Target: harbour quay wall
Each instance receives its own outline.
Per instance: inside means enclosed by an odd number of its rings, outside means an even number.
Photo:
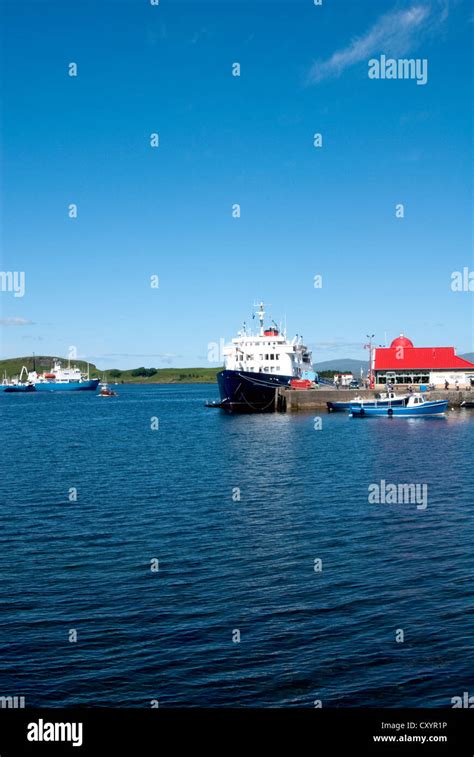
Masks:
[[[279,388],[276,393],[276,409],[281,412],[309,412],[315,410],[327,409],[327,402],[346,401],[353,400],[357,397],[374,400],[376,392],[372,390],[347,390],[301,389]],[[424,393],[425,399],[436,400],[443,400],[448,399],[449,407],[459,407],[463,401],[474,401],[474,391],[457,390],[435,390]],[[397,392],[398,395],[404,392]]]

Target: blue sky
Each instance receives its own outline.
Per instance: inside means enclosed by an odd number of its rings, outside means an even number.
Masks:
[[[2,0],[2,271],[25,271],[25,297],[0,292],[2,358],[26,354],[65,354],[72,344],[80,356],[106,367],[207,365],[208,343],[232,338],[259,298],[271,303],[270,314],[278,321],[286,314],[289,333],[303,333],[317,361],[339,357],[364,358],[365,334],[374,333],[379,344],[403,331],[418,345],[455,345],[459,353],[473,350],[473,293],[451,291],[451,272],[472,268],[472,89],[473,7],[467,0],[354,1],[324,0],[321,8],[309,0],[237,2],[174,2],[75,0]],[[382,55],[428,59],[428,83],[422,87],[413,80],[370,80],[367,60]],[[68,204],[77,203],[78,219],[68,218]],[[323,148],[313,147],[313,133],[323,134]],[[150,133],[159,132],[160,147],[150,147]],[[78,63],[78,77],[68,76],[69,62]],[[405,218],[395,218],[396,204],[404,203]],[[241,204],[241,218],[232,218],[232,204]],[[241,63],[241,77],[231,76],[234,62]],[[150,288],[150,276],[159,275],[159,289]],[[322,275],[322,289],[314,288],[315,275]]]

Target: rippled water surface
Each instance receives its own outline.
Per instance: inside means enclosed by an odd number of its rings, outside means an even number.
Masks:
[[[217,396],[214,386],[119,386],[119,398],[105,400],[90,393],[23,395],[0,395],[2,475],[0,481],[0,695],[24,695],[29,706],[113,705],[146,707],[155,698],[164,706],[312,706],[316,698],[326,706],[450,706],[452,697],[474,689],[473,662],[473,484],[474,411],[451,411],[445,419],[351,419],[344,414],[322,415],[322,430],[316,430],[314,415],[229,416],[203,407],[204,399]],[[368,487],[383,480],[389,483],[425,483],[429,505],[368,503]],[[159,418],[159,431],[151,430],[152,417]],[[77,502],[68,499],[71,488],[77,489]],[[159,559],[159,571],[151,571],[151,560]],[[71,628],[77,630],[77,642],[69,642]],[[404,642],[395,642],[398,629],[403,630]],[[319,558],[323,571],[314,571]]]

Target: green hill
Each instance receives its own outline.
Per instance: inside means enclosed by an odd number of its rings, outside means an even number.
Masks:
[[[91,378],[97,377],[120,383],[162,383],[166,384],[179,383],[216,383],[216,375],[221,368],[168,368],[160,369],[140,367],[135,369],[124,370],[116,369],[100,370],[93,364],[89,362],[89,374]],[[30,357],[19,357],[0,361],[0,380],[6,372],[8,379],[19,375],[23,365],[29,370],[33,370],[35,361],[36,369],[39,373],[50,370],[55,359],[59,359],[64,367],[68,363],[67,359],[54,356],[38,356],[34,358]],[[87,363],[80,360],[73,360],[70,365],[75,365],[87,373]]]

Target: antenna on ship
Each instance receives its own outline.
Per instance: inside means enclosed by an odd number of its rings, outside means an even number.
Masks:
[[[256,313],[259,319],[260,325],[260,336],[263,336],[264,330],[265,303],[261,302],[259,303],[254,303],[254,308],[258,308],[257,313]]]

